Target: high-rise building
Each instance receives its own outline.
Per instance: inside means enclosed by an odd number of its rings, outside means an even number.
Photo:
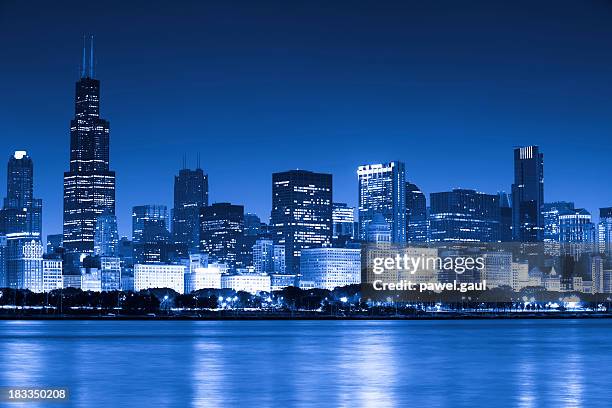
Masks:
[[[503,191],[498,192],[499,199],[500,213],[500,242],[512,242],[512,208],[510,204],[510,200],[508,194]]]
[[[96,222],[94,236],[94,254],[99,256],[112,257],[117,257],[119,248],[118,249],[119,239],[117,224],[117,219],[114,214],[104,213],[96,218]]]
[[[274,241],[278,244],[285,246],[286,266],[286,274],[299,274],[301,249],[325,246],[331,243],[332,233],[332,175],[302,170],[292,170],[287,172],[274,173],[272,177],[272,202],[271,225],[274,231]]]
[[[245,213],[244,218],[244,235],[248,237],[256,237],[261,234],[262,230],[262,223],[260,218],[256,214],[250,213]]]
[[[50,292],[50,291],[63,288],[62,269],[62,261],[57,259],[42,259],[42,268],[43,290],[45,292]]]
[[[104,291],[116,291],[121,290],[121,261],[119,257],[113,256],[100,256],[100,268],[101,290]]]
[[[189,253],[196,252],[199,246],[199,236],[200,232],[199,223],[200,209],[208,205],[208,177],[199,167],[193,170],[182,168],[174,180],[174,205],[172,217],[172,232],[173,240],[180,257],[187,257]]]
[[[543,238],[544,221],[542,214],[542,206],[544,203],[544,180],[543,155],[539,150],[539,146],[527,146],[514,149],[514,182],[512,186],[513,232],[513,237],[515,241],[526,242],[541,242]]]
[[[311,288],[318,288],[332,290],[335,288],[355,284],[361,283],[361,250],[349,248],[335,248],[327,247],[325,248],[318,248],[304,249],[300,258],[301,268],[300,287],[308,289]]]
[[[46,254],[54,254],[59,252],[60,248],[64,247],[63,246],[63,235],[61,234],[49,234],[51,235],[47,235],[46,246]]]
[[[565,213],[571,213],[575,207],[573,202],[558,201],[560,202],[544,203],[542,207],[542,214],[544,226],[543,237],[543,241],[549,243],[561,241],[560,234],[559,215]]]
[[[380,213],[389,225],[393,243],[404,243],[406,239],[406,200],[405,167],[404,162],[394,161],[386,164],[375,164],[359,166],[357,171],[358,179],[359,225],[360,239],[365,240],[367,235],[368,225],[374,218],[375,214]]]
[[[256,240],[252,250],[253,260],[253,264],[256,273],[274,273],[274,243],[272,239],[261,238]]]
[[[200,250],[209,255],[211,261],[222,263],[226,263],[232,268],[243,266],[244,262],[243,256],[244,252],[244,207],[241,205],[235,205],[228,203],[215,203],[209,206],[201,208],[200,215]]]
[[[427,209],[425,194],[420,190],[418,186],[410,182],[406,182],[406,226],[407,242],[428,242],[428,232]]]
[[[115,173],[109,169],[109,122],[100,117],[100,81],[94,78],[93,38],[90,44],[89,59],[84,45],[80,80],[76,81],[75,116],[70,125],[70,170],[64,173],[64,204],[63,223],[64,247],[67,252],[92,254],[94,249],[94,232],[97,217],[104,213],[115,214]]]
[[[355,239],[355,233],[354,229],[355,225],[354,214],[354,208],[349,206],[345,203],[333,203],[332,214],[332,235],[334,239],[348,238],[349,239]]]
[[[6,275],[7,287],[15,289],[28,289],[34,292],[43,292],[43,247],[40,239],[21,237],[19,238],[12,238],[7,240],[6,255]]]
[[[500,238],[499,203],[499,196],[487,194],[467,189],[455,189],[449,192],[430,193],[430,213],[429,217],[430,237],[431,242],[451,241],[464,242],[499,242]]]
[[[168,211],[166,205],[142,205],[133,207],[132,216],[132,231],[134,258],[134,263],[142,263],[140,264],[163,262],[167,261],[167,252],[170,239],[170,234],[168,230]]]
[[[559,214],[559,240],[562,245],[562,249],[561,253],[565,255],[571,255],[577,260],[581,254],[592,252],[594,248],[595,238],[595,227],[591,220],[591,215],[586,209],[580,209],[565,210]]]
[[[5,199],[3,208],[0,212],[0,233],[9,234],[21,234],[40,239],[42,230],[42,200],[34,198],[33,189],[34,168],[32,159],[28,156],[26,151],[16,151],[9,159],[7,167],[7,194]]]
[[[597,237],[598,249],[600,253],[605,254],[612,260],[612,207],[607,207],[605,208],[600,208],[600,221],[598,225],[597,232]]]
[[[0,235],[0,288],[8,287],[7,280],[7,241],[7,237],[3,235]]]

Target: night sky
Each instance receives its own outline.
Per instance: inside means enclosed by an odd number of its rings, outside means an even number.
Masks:
[[[61,233],[63,171],[68,170],[69,130],[83,34],[95,35],[96,77],[102,81],[102,117],[111,122],[111,168],[117,172],[117,210],[121,235],[131,235],[131,206],[154,203],[172,205],[173,176],[181,166],[184,152],[193,168],[199,151],[203,169],[209,174],[211,202],[227,201],[241,205],[268,221],[271,202],[271,173],[295,168],[334,173],[334,200],[357,205],[357,165],[400,160],[406,163],[407,177],[427,193],[461,187],[488,192],[509,191],[513,176],[512,149],[514,145],[539,144],[545,156],[545,201],[570,200],[596,214],[598,207],[612,206],[612,4],[608,1],[421,1],[417,2],[265,1],[173,2],[59,2],[0,0],[0,196],[6,194],[6,161],[14,149],[27,149],[35,162],[35,194],[44,200],[44,234]]]

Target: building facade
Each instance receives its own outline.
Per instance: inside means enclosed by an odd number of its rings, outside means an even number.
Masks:
[[[231,268],[236,268],[244,265],[244,207],[241,205],[235,205],[228,203],[216,203],[202,208],[200,214],[200,251],[207,253],[212,261],[223,263],[227,263]]]
[[[300,287],[305,288],[318,288],[332,290],[335,288],[355,284],[361,283],[361,250],[349,248],[335,248],[327,247],[325,248],[313,248],[303,250],[301,258],[301,275],[299,281]]]
[[[544,178],[543,155],[540,151],[538,146],[527,146],[514,149],[514,182],[512,186],[513,232],[513,237],[515,241],[524,242],[541,242],[543,238],[544,221],[542,214],[542,207],[544,203]]]
[[[332,185],[332,175],[302,170],[293,170],[274,174],[272,178],[272,202],[271,227],[274,232],[274,243],[285,246],[285,267],[288,274],[299,275],[300,261],[300,254],[303,249],[325,246],[331,243],[332,235],[332,216],[333,212]]]
[[[403,162],[394,161],[386,164],[374,164],[359,166],[357,171],[358,179],[359,225],[360,240],[365,240],[367,236],[368,225],[374,218],[376,214],[381,214],[388,224],[391,231],[392,243],[406,243],[406,199],[405,166]]]
[[[200,243],[200,230],[199,225],[200,209],[208,205],[208,176],[199,167],[194,170],[184,168],[180,170],[178,175],[174,179],[174,206],[172,216],[172,236],[178,255],[185,258],[189,253],[197,251]]]

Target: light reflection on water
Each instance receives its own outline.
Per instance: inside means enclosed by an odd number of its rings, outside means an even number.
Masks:
[[[612,359],[612,320],[519,320],[483,321],[162,321],[154,322],[132,321],[0,321],[0,386],[69,386],[71,394],[70,404],[46,404],[50,406],[131,406],[171,407],[178,406],[209,407],[221,406],[290,407],[336,406],[375,407],[435,406],[558,407],[608,406],[612,395],[609,385]],[[10,406],[43,406],[39,404],[11,404]]]

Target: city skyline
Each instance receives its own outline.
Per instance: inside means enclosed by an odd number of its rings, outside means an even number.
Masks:
[[[365,28],[372,40],[361,48],[332,28],[331,21],[354,22],[356,15],[340,17],[333,6],[320,20],[333,41],[325,51],[341,51],[354,71],[361,61],[357,54],[388,56],[393,70],[385,81],[381,66],[365,64],[343,80],[343,60],[327,55],[313,55],[306,40],[288,48],[295,61],[282,62],[276,39],[266,46],[253,42],[239,48],[233,41],[214,43],[230,27],[216,24],[206,36],[200,31],[176,44],[135,33],[136,27],[121,26],[120,34],[127,36],[125,46],[116,43],[117,36],[101,25],[104,14],[51,33],[43,44],[35,34],[49,25],[42,24],[12,46],[0,72],[4,78],[0,109],[8,114],[0,126],[2,151],[7,158],[16,150],[26,150],[35,162],[35,192],[43,201],[43,235],[61,233],[61,174],[65,171],[74,84],[78,77],[82,33],[93,33],[96,38],[96,75],[102,84],[101,116],[111,121],[111,166],[117,173],[117,215],[121,235],[130,236],[132,206],[158,203],[172,208],[172,178],[179,173],[184,152],[190,152],[188,167],[193,168],[198,150],[204,172],[210,177],[210,202],[229,202],[241,205],[267,222],[270,212],[270,174],[297,168],[334,175],[334,200],[357,208],[356,168],[360,165],[400,160],[406,163],[406,180],[418,185],[426,195],[459,187],[495,194],[499,189],[509,192],[512,181],[512,148],[516,145],[539,145],[546,156],[546,181],[545,202],[572,201],[596,216],[598,208],[610,206],[612,192],[601,187],[602,175],[611,174],[609,133],[612,128],[606,70],[612,64],[609,58],[592,53],[612,43],[610,30],[594,21],[594,28],[572,42],[584,47],[582,64],[572,63],[563,42],[546,37],[553,47],[542,57],[518,51],[502,40],[498,58],[509,52],[500,62],[485,60],[490,73],[477,81],[472,76],[483,72],[462,58],[451,69],[432,53],[400,43],[409,34],[430,32],[421,26],[411,29],[399,25],[388,9]],[[35,72],[43,76],[36,87],[37,97],[45,101],[36,121],[23,121],[33,104],[25,76]],[[459,46],[466,50],[474,42],[490,52],[489,43],[460,28]],[[562,19],[577,11],[580,25],[596,11],[566,6],[557,11]],[[503,62],[522,55],[539,68],[530,70],[519,64],[502,70]],[[154,57],[175,51],[177,63],[153,68]],[[279,72],[279,83],[258,99],[243,98],[256,95]],[[444,93],[436,76],[426,76],[424,67],[433,68],[448,81]],[[391,22],[399,39],[392,39],[388,32],[376,33],[382,22]],[[291,155],[278,145],[287,140],[302,149],[299,155]],[[410,10],[399,8],[400,12],[429,17],[427,8]],[[492,10],[484,10],[484,16],[462,16],[482,25]],[[289,32],[291,40],[299,39],[306,27],[300,25]],[[15,23],[2,17],[1,31],[11,33]],[[498,40],[509,35],[503,25],[490,34]],[[564,30],[545,19],[541,24],[561,34]],[[178,74],[185,75],[191,86],[179,88]],[[56,25],[80,12],[72,10],[57,19]],[[416,51],[422,63],[406,59],[409,51]],[[531,25],[521,38],[525,39],[538,31]],[[223,15],[232,11],[222,7],[208,10]],[[296,70],[311,56],[313,66]],[[176,40],[186,32],[179,28],[170,38]],[[222,51],[224,45],[236,53],[232,58]],[[261,29],[261,20],[243,29]],[[382,90],[379,103],[372,103],[372,96]],[[284,8],[281,13],[306,23]],[[267,41],[278,24],[264,32]],[[240,22],[248,17],[240,13],[234,17]],[[135,84],[134,75],[149,86]],[[553,62],[557,65],[553,72],[545,70]],[[203,70],[203,76],[195,76],[196,67]],[[394,92],[389,88],[392,82],[400,88]],[[565,104],[554,100],[565,94]],[[180,15],[198,6],[190,4]],[[193,28],[194,20],[188,20],[185,26]],[[206,65],[208,52],[214,58]],[[588,82],[586,74],[597,74]],[[606,35],[595,36],[596,28]],[[250,67],[260,73],[253,77]],[[526,100],[535,98],[540,106]]]

